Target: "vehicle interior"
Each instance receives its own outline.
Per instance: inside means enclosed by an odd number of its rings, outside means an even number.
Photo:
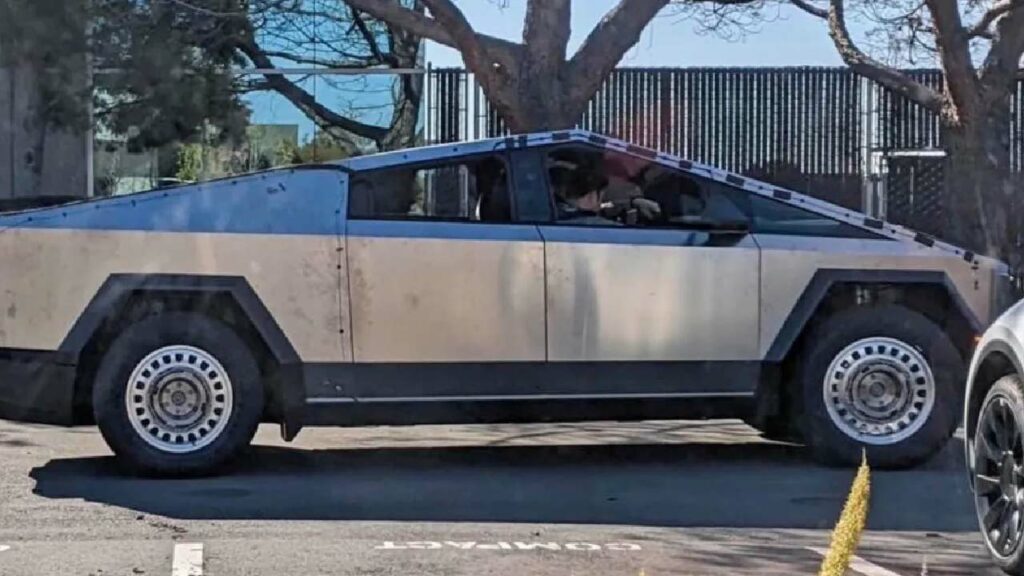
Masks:
[[[351,182],[349,215],[353,218],[377,218],[381,219],[414,217],[441,220],[491,222],[511,222],[512,210],[508,180],[508,170],[503,159],[497,156],[488,156],[467,161],[415,168],[382,169],[359,174]]]
[[[707,185],[688,175],[655,162],[616,152],[572,146],[556,149],[548,155],[549,181],[556,206],[568,205],[572,187],[597,191],[601,202],[601,215],[619,225],[649,227],[696,227],[741,226],[748,218],[732,199],[725,194],[712,192]],[[559,220],[571,220],[572,215],[560,212]]]

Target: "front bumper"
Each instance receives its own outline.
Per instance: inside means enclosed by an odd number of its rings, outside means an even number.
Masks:
[[[0,349],[0,419],[47,424],[68,425],[73,424],[73,400],[76,365],[57,352]]]

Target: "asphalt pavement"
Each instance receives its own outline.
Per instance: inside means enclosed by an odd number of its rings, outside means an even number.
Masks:
[[[282,444],[274,427],[262,427],[255,447],[234,469],[219,477],[182,480],[143,479],[122,475],[94,428],[61,429],[0,421],[0,576],[107,576],[118,575],[227,576],[479,574],[514,575],[815,574],[853,476],[853,471],[818,467],[800,447],[763,441],[752,429],[733,421],[476,426],[304,430],[294,444]],[[995,574],[982,547],[962,467],[961,442],[957,439],[929,465],[907,472],[874,472],[869,526],[851,573],[866,576]]]

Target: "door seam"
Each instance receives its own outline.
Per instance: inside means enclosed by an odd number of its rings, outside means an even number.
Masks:
[[[542,255],[542,259],[543,301],[544,299],[543,312],[544,340],[544,362],[550,362],[549,335],[548,290],[548,276],[547,253],[547,241],[542,232],[540,226],[534,226],[541,241]]]

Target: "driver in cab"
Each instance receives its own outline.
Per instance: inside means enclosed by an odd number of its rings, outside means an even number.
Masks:
[[[604,197],[610,181],[605,177],[566,162],[558,162],[551,169],[551,181],[554,187],[557,212],[559,221],[566,224],[599,226],[623,226],[622,222],[610,218],[605,215],[617,212],[624,215],[629,208],[640,208],[644,215],[650,219],[660,215],[660,209],[657,204],[639,196],[629,195],[617,202],[606,202]]]
[[[556,205],[558,213],[558,220],[567,224],[609,226],[622,226],[619,222],[605,217],[601,214],[602,206],[602,195],[601,191],[606,185],[605,179],[588,175],[585,171],[561,166],[557,166],[552,169],[552,178],[556,191]]]

